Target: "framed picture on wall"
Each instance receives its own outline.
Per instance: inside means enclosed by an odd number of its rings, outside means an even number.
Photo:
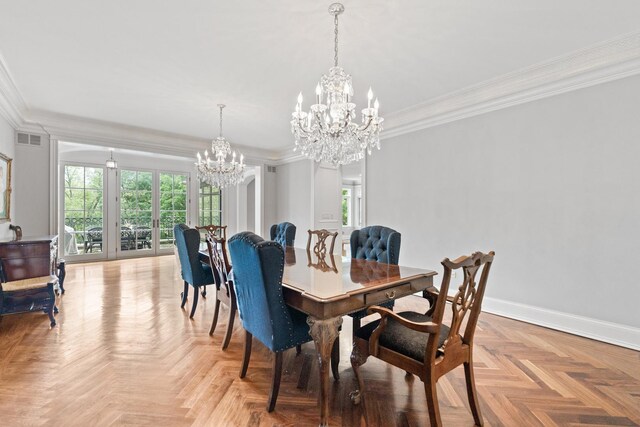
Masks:
[[[0,152],[0,221],[6,221],[10,220],[11,184],[11,169],[12,159]]]

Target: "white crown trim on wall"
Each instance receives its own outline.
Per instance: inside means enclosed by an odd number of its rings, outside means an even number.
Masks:
[[[385,129],[381,134],[381,138],[388,139],[427,128],[512,106],[619,79],[640,73],[640,31],[636,31],[511,73],[480,83],[386,115]]]
[[[0,115],[6,118],[12,127],[16,130],[24,121],[24,115],[27,110],[26,104],[10,73],[8,68],[2,55],[0,53]]]

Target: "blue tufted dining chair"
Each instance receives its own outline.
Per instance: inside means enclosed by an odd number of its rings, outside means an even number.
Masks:
[[[293,247],[296,233],[296,226],[289,222],[284,222],[277,224],[273,224],[270,229],[270,239],[279,243],[284,247],[290,246]]]
[[[362,259],[383,263],[396,265],[398,264],[401,241],[401,234],[393,229],[383,226],[377,225],[373,225],[352,232],[350,239],[351,258]],[[353,334],[361,327],[361,319],[367,316],[367,310],[364,309],[348,315],[353,318]],[[387,308],[392,309],[395,301],[391,300],[378,305]]]
[[[182,299],[181,308],[184,308],[187,300],[189,285],[194,286],[194,297],[190,314],[190,318],[194,317],[198,301],[199,287],[214,284],[214,280],[211,267],[202,263],[199,256],[200,234],[198,230],[189,227],[184,224],[176,224],[174,228],[175,243],[181,268],[181,275],[184,282],[184,289],[181,295]]]
[[[309,327],[306,321],[307,315],[286,305],[282,294],[282,281],[284,266],[284,251],[282,246],[272,241],[266,241],[252,232],[242,232],[233,236],[228,243],[231,259],[239,316],[245,331],[245,343],[243,360],[239,378],[245,378],[251,353],[252,340],[254,336],[275,354],[271,390],[267,406],[269,412],[274,411],[280,384],[284,351],[310,341]]]

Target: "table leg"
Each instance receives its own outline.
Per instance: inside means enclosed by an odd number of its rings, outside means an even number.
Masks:
[[[320,426],[327,426],[329,414],[329,374],[331,367],[331,356],[333,344],[339,333],[339,328],[342,323],[342,317],[338,317],[326,319],[319,319],[309,316],[307,322],[310,327],[310,334],[314,341],[319,361],[320,387],[319,403],[320,411]]]

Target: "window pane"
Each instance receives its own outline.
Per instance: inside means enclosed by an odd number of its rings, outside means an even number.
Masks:
[[[212,224],[217,225],[221,225],[221,207],[220,190],[202,182],[199,188],[199,225],[207,225]]]
[[[102,190],[103,186],[103,170],[100,168],[93,168],[85,167],[85,184],[86,188]]]
[[[124,189],[132,190],[136,188],[136,172],[134,171],[121,170],[121,188]]]

